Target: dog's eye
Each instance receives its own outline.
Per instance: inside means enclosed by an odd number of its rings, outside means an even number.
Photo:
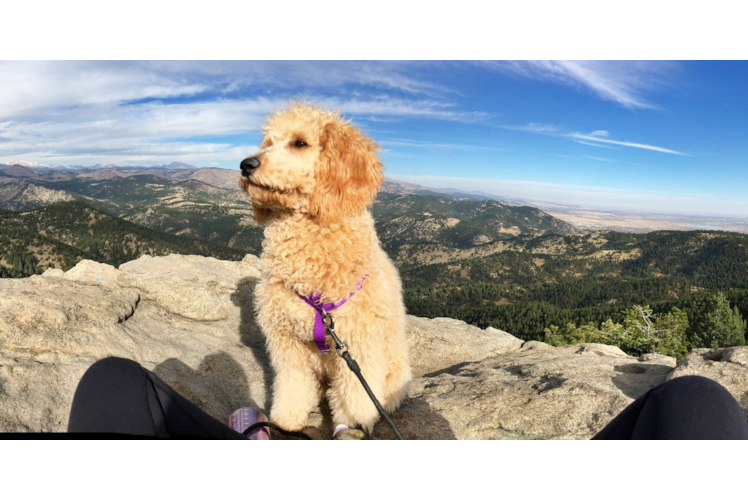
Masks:
[[[298,148],[302,148],[307,146],[308,145],[304,142],[300,140],[298,140],[294,142],[294,147]]]

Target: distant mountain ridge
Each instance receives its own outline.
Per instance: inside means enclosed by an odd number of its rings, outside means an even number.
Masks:
[[[505,196],[492,194],[479,191],[466,191],[453,188],[434,188],[393,179],[385,178],[382,188],[383,192],[393,193],[402,192],[407,192],[415,194],[426,194],[430,192],[434,194],[444,195],[459,200],[473,200],[477,201],[486,200],[492,200],[497,201],[503,204],[515,206],[531,206],[538,207],[532,201],[519,198]]]
[[[33,170],[41,170],[45,171],[56,170],[68,171],[75,170],[106,169],[112,168],[144,170],[161,169],[168,170],[191,169],[198,169],[195,166],[179,162],[173,162],[169,164],[155,165],[148,167],[136,165],[132,166],[122,166],[115,164],[108,164],[104,165],[98,164],[88,166],[80,165],[64,165],[52,166],[34,162],[27,162],[22,160],[18,160],[6,164],[0,163],[0,171],[12,166],[17,165],[29,168]]]
[[[39,174],[31,170],[27,167],[19,164],[16,164],[5,167],[7,168],[0,170],[0,175],[13,177],[17,177],[40,178]]]
[[[196,169],[197,167],[187,164],[179,162],[173,162],[167,165],[166,164],[162,165],[154,165],[148,168],[153,169]]]
[[[213,168],[197,168],[181,163],[174,163],[167,165],[148,167],[130,167],[108,166],[93,168],[89,167],[71,170],[25,167],[17,165],[9,166],[4,169],[0,170],[0,184],[12,182],[17,178],[28,178],[50,183],[68,181],[75,178],[98,179],[123,178],[139,175],[155,175],[160,177],[177,179],[181,180],[192,179],[198,180],[206,184],[224,189],[234,189],[238,191],[239,169],[232,170]]]
[[[16,163],[23,166],[31,172],[43,175],[54,175],[55,171],[76,177],[81,176],[92,178],[102,178],[125,177],[146,172],[169,178],[192,178],[210,185],[226,189],[238,189],[238,181],[239,169],[233,170],[207,167],[201,168],[179,162],[148,167],[142,166],[120,166],[115,164],[86,166],[77,165],[52,167],[31,162]],[[543,209],[536,204],[529,200],[492,194],[479,191],[466,191],[450,188],[439,189],[389,178],[385,178],[380,191],[386,193],[437,194],[460,200],[494,200],[507,205],[516,206],[531,206]],[[3,168],[10,166],[0,164],[0,178],[3,174]],[[49,180],[63,180],[61,177]],[[16,173],[17,177],[25,177]]]

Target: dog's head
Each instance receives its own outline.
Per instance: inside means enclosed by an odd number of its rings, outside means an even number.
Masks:
[[[288,109],[274,111],[263,126],[264,136],[259,152],[242,161],[240,187],[252,197],[255,218],[262,223],[272,212],[295,210],[307,212],[321,222],[329,223],[363,210],[372,202],[380,188],[383,179],[382,166],[377,157],[379,146],[359,129],[341,118],[339,113],[320,109],[309,104],[292,102]]]

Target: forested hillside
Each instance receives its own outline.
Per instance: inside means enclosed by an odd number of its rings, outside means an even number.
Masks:
[[[0,208],[27,210],[59,201],[78,199],[110,214],[156,230],[210,241],[256,254],[261,252],[263,229],[255,224],[249,196],[237,189],[222,189],[194,179],[169,178],[146,171],[131,171],[115,169],[106,169],[72,176],[66,173],[10,182],[0,186]],[[534,208],[505,205],[491,200],[457,200],[443,194],[425,192],[426,196],[402,192],[381,192],[373,208],[381,240],[388,252],[403,263],[423,259],[424,247],[427,255],[433,254],[427,247],[435,244],[445,251],[464,252],[486,247],[487,243],[507,241],[517,235],[533,236],[552,232],[562,234],[578,232],[572,226]],[[188,174],[194,178],[203,171],[169,171],[172,176]]]
[[[631,234],[606,231],[582,235],[548,235],[532,238],[516,237],[506,244],[501,252],[482,257],[469,258],[442,264],[402,267],[403,279],[414,286],[425,286],[471,282],[528,285],[535,283],[553,283],[568,278],[619,276],[646,278],[662,276],[683,276],[702,286],[719,288],[742,287],[748,278],[748,235],[718,231],[661,231],[643,234]]]
[[[716,231],[662,231],[645,234],[602,232],[581,236],[544,236],[522,241],[515,239],[516,248],[485,257],[402,269],[407,307],[412,314],[429,317],[445,316],[464,320],[482,327],[495,326],[526,339],[542,339],[546,328],[555,325],[597,323],[617,318],[621,312],[635,305],[651,304],[656,311],[663,312],[677,306],[686,311],[695,296],[725,290],[732,306],[737,306],[744,317],[748,316],[745,291],[748,286],[748,235]]]
[[[0,210],[0,277],[20,277],[38,273],[49,267],[55,267],[67,270],[79,260],[84,258],[116,266],[145,254],[152,255],[166,255],[173,253],[210,256],[225,260],[240,260],[247,252],[232,249],[219,244],[161,232],[112,216],[82,202],[74,201],[60,203],[24,212]]]
[[[489,244],[511,240],[518,236],[533,237],[545,234],[579,234],[574,227],[535,208],[506,205],[492,200],[459,200],[429,192],[419,194],[380,192],[372,207],[378,234],[385,250],[400,266],[417,265],[441,260],[445,261],[458,259],[461,254],[475,252],[479,247],[484,251],[497,248]]]
[[[156,230],[208,241],[257,254],[261,251],[262,229],[254,224],[250,198],[242,191],[217,188],[193,179],[181,180],[162,177],[143,172],[125,177],[98,178],[62,176],[61,180],[50,181],[34,180],[19,180],[0,187],[0,208],[23,210],[44,206],[57,201],[76,199],[87,203],[107,213]]]

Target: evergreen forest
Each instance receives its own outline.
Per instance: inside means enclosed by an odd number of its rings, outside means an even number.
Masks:
[[[74,201],[59,203],[23,212],[0,210],[0,278],[19,278],[41,273],[50,267],[68,270],[83,258],[115,266],[136,259],[142,255],[161,255],[176,254],[209,256],[225,260],[241,260],[247,252],[229,248],[220,244],[157,231],[105,213],[83,202]]]

